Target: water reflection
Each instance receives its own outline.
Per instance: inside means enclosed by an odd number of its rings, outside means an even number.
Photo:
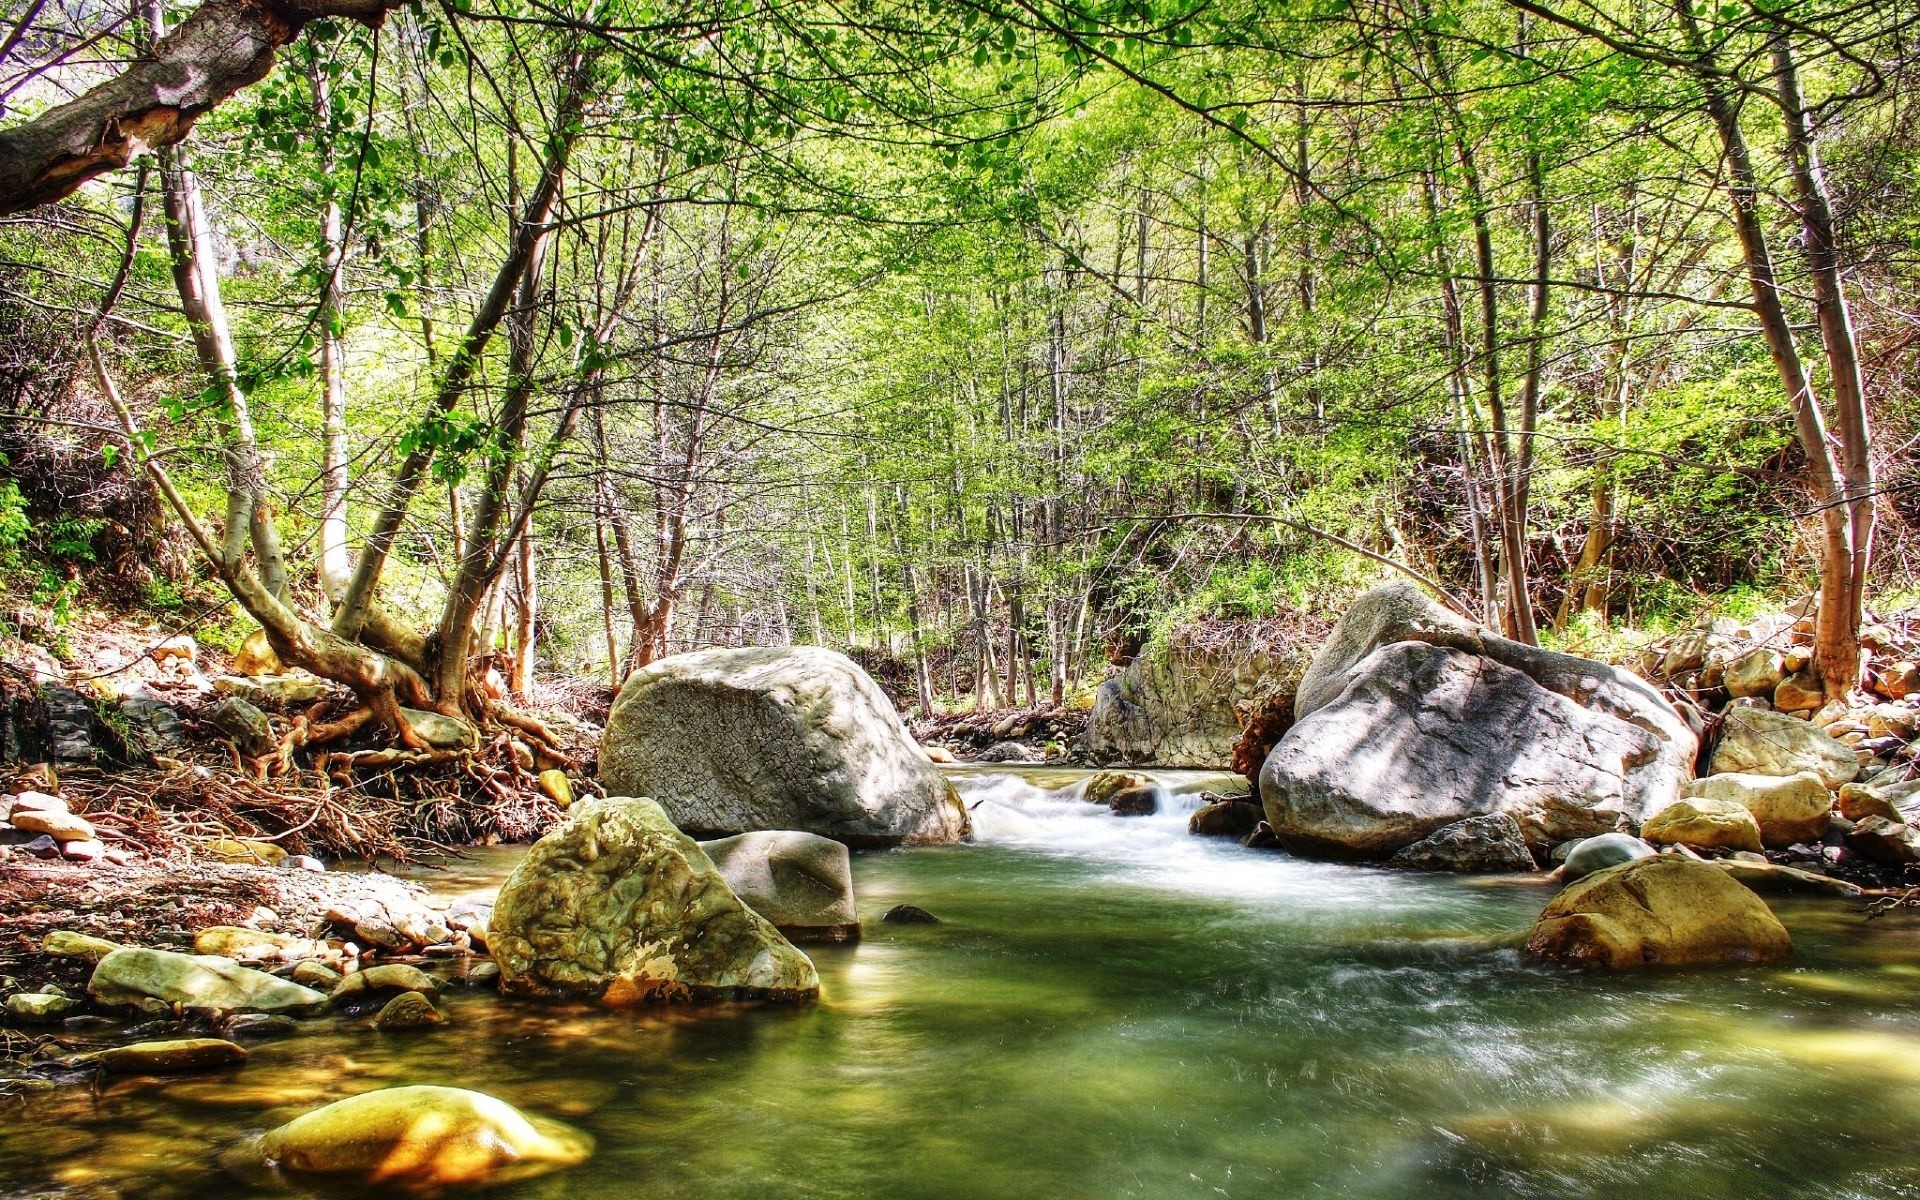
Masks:
[[[1778,905],[1802,954],[1797,968],[1600,978],[1541,967],[1489,944],[1536,914],[1545,893],[1309,863],[1185,836],[1183,807],[1224,777],[1163,776],[1169,802],[1156,817],[1119,819],[1076,798],[1084,773],[956,768],[951,774],[970,802],[990,807],[979,845],[858,855],[864,943],[814,949],[825,997],[813,1007],[619,1013],[522,1005],[454,988],[447,1028],[389,1037],[342,1017],[305,1036],[258,1045],[244,1069],[222,1077],[55,1090],[16,1100],[0,1132],[0,1194],[191,1200],[250,1195],[216,1166],[218,1150],[322,1100],[399,1083],[458,1083],[580,1126],[598,1139],[598,1154],[576,1170],[491,1191],[490,1196],[729,1200],[760,1196],[980,1198],[1356,1197],[1920,1196],[1910,1134],[1920,1110],[1920,924],[1902,916],[1867,925],[1850,905],[1800,899]],[[512,856],[491,853],[438,879],[442,890],[484,890],[504,875]],[[876,917],[897,902],[921,905],[944,919],[939,926],[884,926]]]

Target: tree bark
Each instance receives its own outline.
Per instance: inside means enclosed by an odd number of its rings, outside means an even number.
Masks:
[[[173,145],[185,137],[197,119],[238,91],[266,77],[280,48],[297,36],[304,23],[322,17],[345,17],[376,26],[400,0],[209,0],[170,33],[156,40],[150,52],[112,79],[33,118],[0,131],[0,214],[19,212],[64,198],[98,175],[123,167],[141,151]]]

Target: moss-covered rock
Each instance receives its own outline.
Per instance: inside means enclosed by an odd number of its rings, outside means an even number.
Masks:
[[[1526,948],[1537,956],[1577,966],[1616,969],[1774,963],[1790,961],[1794,954],[1788,932],[1754,893],[1714,866],[1677,855],[1664,855],[1628,863],[1592,874],[1566,888],[1547,905],[1528,936]]]
[[[709,857],[672,823],[654,800],[610,797],[575,805],[568,820],[537,842],[502,887],[489,922],[488,940],[501,972],[502,990],[511,994],[578,997],[616,1006],[658,1001],[746,998],[797,1000],[817,996],[819,984],[812,962],[735,895]]]
[[[324,994],[217,956],[198,956],[145,948],[121,948],[100,959],[88,984],[89,992],[99,1004],[151,1012],[169,1011],[175,1006],[187,1011],[259,1012],[310,1015],[324,1010],[329,1000]]]

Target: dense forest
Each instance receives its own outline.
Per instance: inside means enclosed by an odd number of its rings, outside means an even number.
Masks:
[[[493,664],[516,691],[540,672],[607,678],[687,647],[811,641],[910,663],[918,709],[1058,702],[1180,621],[1263,617],[1334,604],[1385,569],[1428,583],[1454,607],[1520,639],[1603,646],[1610,625],[1658,627],[1827,584],[1816,667],[1836,695],[1856,682],[1862,595],[1912,580],[1919,414],[1905,369],[1914,334],[1912,15],[1903,5],[1296,4],[428,5],[358,1],[129,7],[12,3],[0,73],[0,242],[5,524],[18,586],[49,610],[98,579],[230,646],[258,623],[282,658],[362,691],[463,714]]]

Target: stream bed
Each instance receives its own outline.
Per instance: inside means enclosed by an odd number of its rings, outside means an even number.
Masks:
[[[1487,942],[1529,924],[1551,892],[1528,882],[1410,875],[1308,862],[1187,836],[1184,810],[1230,776],[1156,772],[1169,797],[1155,817],[1118,819],[1075,798],[1087,772],[1016,767],[947,768],[976,813],[976,844],[856,855],[854,869],[866,939],[851,947],[813,947],[824,998],[810,1007],[608,1012],[504,1002],[488,991],[451,988],[445,1028],[379,1035],[363,1019],[323,1018],[296,1037],[258,1043],[237,1072],[63,1087],[0,1101],[0,1195],[177,1200],[269,1196],[220,1169],[218,1154],[249,1134],[340,1096],[382,1086],[429,1082],[477,1088],[590,1131],[599,1149],[584,1166],[484,1193],[505,1199],[756,1200],[769,1196],[939,1200],[1254,1197],[1920,1197],[1920,922],[1902,915],[1869,924],[1844,901],[1776,901],[1800,952],[1797,967],[1596,977],[1536,964]],[[497,886],[520,852],[493,849],[426,878],[444,894],[482,893]],[[894,927],[877,918],[900,902],[932,910],[942,925]]]

